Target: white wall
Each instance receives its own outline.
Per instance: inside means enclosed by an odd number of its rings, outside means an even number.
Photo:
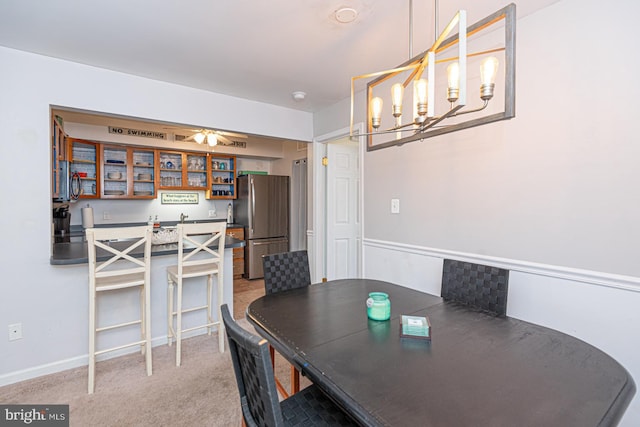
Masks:
[[[635,104],[640,97],[640,62],[634,30],[640,10],[640,4],[623,1],[605,2],[565,0],[517,21],[516,119],[364,154],[364,258],[365,276],[392,281],[432,293],[439,293],[442,257],[467,258],[486,264],[501,263],[512,270],[507,314],[573,334],[615,357],[640,383],[640,359],[635,344],[640,338],[640,225],[640,212],[639,123]],[[348,126],[350,103],[346,100],[314,116],[314,131],[316,135]],[[623,426],[640,426],[640,398],[635,397],[623,420]],[[389,214],[390,198],[400,198],[401,214]],[[356,121],[363,119],[361,110]]]
[[[0,127],[3,131],[3,142],[0,146],[0,198],[3,208],[0,212],[4,246],[0,263],[3,270],[0,322],[6,334],[6,325],[22,322],[24,339],[15,341],[0,340],[0,384],[6,384],[44,372],[65,369],[87,356],[88,345],[87,320],[88,313],[87,280],[80,274],[69,274],[68,268],[50,266],[49,261],[51,245],[50,180],[50,105],[54,105],[176,123],[198,123],[203,126],[295,140],[312,140],[312,114],[150,80],[0,47]],[[165,288],[154,291],[166,293]]]

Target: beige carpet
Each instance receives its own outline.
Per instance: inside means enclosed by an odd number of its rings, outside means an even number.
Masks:
[[[99,362],[96,366],[96,389],[93,395],[87,394],[87,367],[78,368],[30,380],[0,388],[0,402],[4,404],[70,404],[70,426],[240,426],[240,412],[239,397],[228,348],[220,355],[217,346],[217,338],[215,334],[211,336],[204,335],[184,340],[182,352],[182,367],[175,367],[175,347],[161,346],[153,348],[153,376],[146,377],[143,356],[134,354]],[[289,391],[289,366],[279,355],[276,361],[276,373],[285,388]],[[238,322],[244,327],[253,331],[244,318]],[[301,380],[302,387],[309,384],[304,376]]]

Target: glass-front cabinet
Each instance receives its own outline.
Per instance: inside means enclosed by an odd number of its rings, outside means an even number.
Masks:
[[[100,158],[98,148],[99,144],[94,142],[73,138],[68,138],[68,144],[70,156],[69,167],[70,184],[69,189],[69,195],[71,199],[86,198],[98,198],[100,194],[100,187],[98,178],[100,174]]]
[[[236,157],[231,155],[215,154],[209,154],[210,176],[210,180],[206,195],[208,199],[236,199]]]
[[[198,153],[190,153],[186,155],[186,164],[187,174],[186,187],[188,188],[207,189],[207,155]]]
[[[189,153],[173,151],[158,151],[159,162],[158,169],[160,174],[159,187],[163,189],[176,189],[205,190],[207,187],[207,172],[206,168],[207,162],[207,155],[198,153]]]
[[[132,156],[133,182],[133,195],[137,198],[155,198],[157,195],[155,189],[156,188],[155,181],[155,150],[149,149],[132,149]]]
[[[52,118],[52,148],[51,152],[52,156],[51,160],[52,170],[52,178],[51,182],[52,188],[52,199],[59,199],[68,196],[65,192],[67,182],[64,182],[70,178],[67,175],[67,166],[66,162],[68,153],[67,138],[61,123],[61,120],[57,116]]]
[[[130,147],[102,145],[103,170],[102,177],[102,198],[156,198],[154,177],[155,153],[154,149],[143,149]]]

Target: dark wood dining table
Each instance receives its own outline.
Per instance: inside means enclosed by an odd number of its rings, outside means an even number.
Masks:
[[[337,280],[261,297],[248,306],[246,316],[259,333],[304,374],[363,425],[404,426],[559,426],[563,427],[610,426],[618,423],[635,393],[635,383],[627,371],[611,357],[588,343],[555,330],[510,317],[496,317],[445,301],[438,297],[386,282],[366,279]],[[428,316],[432,327],[432,341],[400,337],[400,316],[404,315]],[[368,320],[365,302],[369,293],[375,291],[388,293],[391,304],[391,318],[386,321]]]

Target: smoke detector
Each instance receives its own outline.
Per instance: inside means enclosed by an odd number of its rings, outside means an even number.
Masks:
[[[336,10],[335,13],[335,19],[340,23],[350,23],[355,20],[357,16],[357,12],[355,9],[348,7],[343,7]]]
[[[292,96],[294,100],[299,102],[304,100],[306,96],[306,93],[302,91],[294,91],[292,94]]]

